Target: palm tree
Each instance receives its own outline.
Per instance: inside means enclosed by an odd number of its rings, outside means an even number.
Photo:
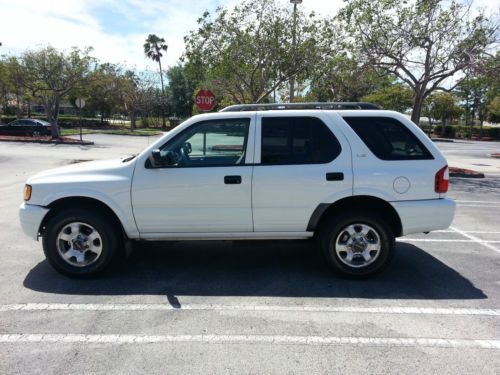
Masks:
[[[149,34],[144,45],[144,52],[146,56],[154,61],[158,62],[160,74],[162,94],[162,101],[165,102],[165,93],[163,79],[161,60],[163,56],[162,51],[167,52],[168,46],[165,42],[165,38],[161,38],[154,34]],[[163,109],[163,102],[162,104],[162,124],[163,128],[166,128],[166,124],[165,117]]]

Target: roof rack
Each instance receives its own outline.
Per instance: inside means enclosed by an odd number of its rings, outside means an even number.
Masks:
[[[232,105],[224,108],[219,112],[229,112],[252,111],[283,110],[305,110],[310,109],[333,110],[376,110],[380,109],[378,106],[372,103],[362,102],[310,102],[306,103],[282,103],[260,104],[250,104]]]

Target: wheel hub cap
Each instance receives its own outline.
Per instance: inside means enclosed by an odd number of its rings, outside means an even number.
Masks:
[[[344,227],[339,233],[335,242],[333,251],[335,251],[341,262],[350,267],[357,268],[365,267],[373,263],[379,256],[381,248],[380,236],[374,228],[366,224],[356,223]]]
[[[60,231],[57,237],[56,246],[60,256],[65,262],[73,266],[79,267],[83,267],[91,265],[99,259],[102,251],[102,240],[98,231],[92,226],[88,224],[80,222],[74,222],[64,226]]]

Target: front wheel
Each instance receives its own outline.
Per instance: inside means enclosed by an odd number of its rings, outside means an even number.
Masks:
[[[354,278],[366,278],[379,272],[387,266],[391,259],[394,249],[395,238],[392,231],[383,218],[371,213],[346,213],[332,218],[321,227],[318,238],[323,255],[334,272],[339,275]]]
[[[43,240],[43,249],[48,261],[57,271],[68,276],[78,277],[93,276],[103,272],[114,258],[118,242],[117,233],[120,233],[116,225],[104,215],[98,212],[82,209],[70,209],[59,212],[47,222]]]

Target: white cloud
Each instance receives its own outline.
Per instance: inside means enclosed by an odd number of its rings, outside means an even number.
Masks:
[[[0,54],[18,54],[24,50],[50,44],[61,49],[68,49],[73,46],[81,47],[92,46],[94,50],[93,55],[103,61],[121,63],[141,69],[156,69],[156,64],[144,58],[142,51],[144,40],[149,33],[154,33],[165,38],[169,47],[165,60],[166,65],[176,64],[184,49],[183,37],[196,26],[196,20],[207,9],[213,12],[218,5],[232,7],[241,2],[237,0],[209,0],[204,2],[184,0],[11,0],[0,0],[1,17],[0,24],[0,41],[3,45],[0,49]],[[319,15],[332,16],[344,3],[340,0],[304,0],[300,7],[307,12],[314,11]],[[123,27],[111,32],[108,26],[118,20]],[[493,9],[493,5],[487,0],[478,0],[479,5]],[[284,7],[292,6],[288,0],[279,0]]]

